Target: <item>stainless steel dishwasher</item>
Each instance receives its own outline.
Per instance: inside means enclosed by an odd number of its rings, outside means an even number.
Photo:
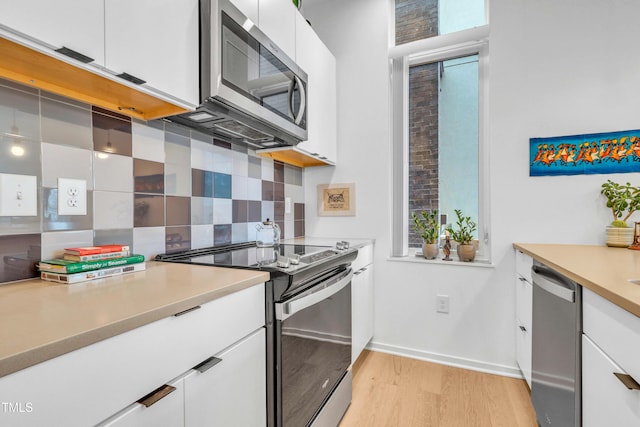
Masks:
[[[532,268],[533,290],[532,353],[532,378],[531,395],[539,426],[572,427],[581,425],[581,344],[582,322],[582,290],[581,286],[550,268],[535,262]]]

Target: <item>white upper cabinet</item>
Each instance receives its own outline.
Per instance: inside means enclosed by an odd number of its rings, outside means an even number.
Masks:
[[[198,0],[105,0],[105,66],[116,73],[125,73],[145,81],[144,85],[194,105],[199,104],[199,12]]]
[[[252,21],[254,24],[258,25],[259,21],[259,9],[258,0],[232,0],[232,4],[238,8],[242,14]]]
[[[104,65],[104,0],[59,0],[55,1],[41,0],[22,0],[18,1],[0,1],[0,24],[34,38],[55,49],[65,47],[83,55],[93,59],[95,64]]]
[[[296,51],[295,28],[297,11],[291,0],[259,0],[259,16],[258,25],[262,32],[274,42],[286,55],[295,60]]]
[[[308,75],[307,103],[308,139],[300,143],[298,147],[312,154],[317,154],[320,158],[324,158],[330,162],[336,163],[336,141],[337,123],[336,100],[336,61],[334,57],[302,16],[296,13],[296,62]]]

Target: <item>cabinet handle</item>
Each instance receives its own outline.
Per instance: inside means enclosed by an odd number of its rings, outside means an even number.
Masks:
[[[523,332],[526,332],[527,331],[526,327],[525,327],[521,325],[519,325],[519,329]]]
[[[630,375],[626,374],[618,373],[614,372],[613,374],[630,390],[640,390],[640,384],[637,383]]]
[[[196,366],[192,369],[199,371],[201,373],[203,373],[210,369],[214,366],[223,361],[222,360],[222,359],[215,357],[212,356]]]
[[[526,278],[522,277],[518,277],[518,279],[522,282],[526,282],[527,280]]]
[[[82,54],[78,52],[64,46],[60,48],[55,50],[57,52],[77,60],[83,63],[89,63],[94,61],[94,59],[88,56]]]
[[[186,314],[201,308],[201,306],[197,305],[199,306],[192,307],[183,311],[176,313],[172,316],[177,317],[178,317]]]
[[[172,386],[165,384],[150,393],[136,402],[146,406],[144,407],[149,407],[168,395],[169,394],[176,390],[176,388]]]
[[[121,78],[137,85],[140,85],[146,83],[146,81],[134,76],[127,73],[122,73],[117,75],[117,77]]]

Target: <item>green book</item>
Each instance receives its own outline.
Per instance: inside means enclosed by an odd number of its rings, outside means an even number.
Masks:
[[[120,266],[130,264],[134,264],[144,262],[145,259],[143,255],[130,255],[132,256],[118,258],[81,262],[62,259],[57,259],[42,261],[38,264],[39,271],[46,271],[58,273],[69,274]]]

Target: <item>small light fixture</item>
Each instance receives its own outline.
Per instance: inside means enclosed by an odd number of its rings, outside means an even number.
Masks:
[[[14,141],[14,142],[10,149],[11,154],[15,156],[16,157],[21,157],[25,154],[25,150],[22,146],[18,141]]]

